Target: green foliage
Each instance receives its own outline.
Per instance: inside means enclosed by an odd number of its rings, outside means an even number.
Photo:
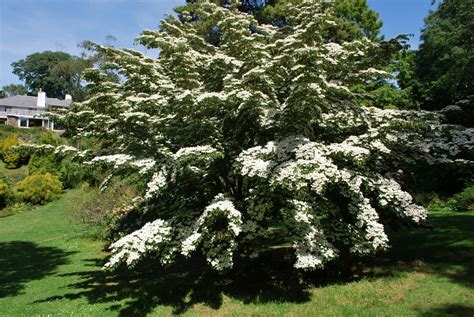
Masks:
[[[341,18],[348,22],[344,25],[345,30],[343,30],[349,34],[356,34],[361,31],[364,35],[373,40],[380,39],[379,35],[383,24],[379,19],[378,13],[371,9],[368,5],[366,0],[336,0],[336,14]],[[351,36],[345,36],[342,38],[351,38]]]
[[[333,37],[339,41],[344,40],[351,40],[362,36],[366,36],[373,40],[377,39],[381,39],[379,36],[382,24],[377,13],[369,7],[366,0],[336,0],[335,10],[337,17],[341,19],[340,24]],[[269,23],[280,26],[286,25],[288,23],[287,19],[288,7],[303,2],[303,0],[275,0],[268,1],[266,5],[262,7],[255,5],[257,12],[256,14],[260,22]]]
[[[9,151],[5,153],[3,159],[5,163],[5,167],[10,169],[14,169],[19,167],[20,165],[21,167],[21,157],[19,153],[14,151]]]
[[[75,100],[80,100],[85,97],[82,90],[82,71],[86,68],[91,67],[90,63],[82,59],[68,54],[64,52],[58,52],[46,51],[29,55],[25,59],[12,63],[13,73],[19,76],[20,80],[24,80],[30,94],[36,94],[40,88],[47,93],[48,96],[63,99],[66,93],[71,93]]]
[[[440,198],[438,194],[434,192],[424,192],[422,193],[416,194],[414,195],[414,199],[416,203],[423,206],[427,208],[442,208],[446,207],[446,202]]]
[[[3,160],[5,163],[5,167],[10,169],[14,169],[26,164],[28,164],[28,162],[30,158],[30,153],[28,149],[19,147],[18,148],[10,149],[4,154]]]
[[[59,145],[60,143],[59,137],[57,135],[50,131],[48,131],[44,133],[40,135],[40,136],[36,143],[39,144],[47,144],[55,146]]]
[[[54,153],[47,153],[35,152],[31,157],[28,164],[29,174],[31,175],[37,173],[50,173],[55,175],[59,174],[59,163],[56,159]]]
[[[457,211],[474,211],[474,185],[469,185],[471,186],[466,187],[463,191],[455,195],[448,201],[448,205],[453,209]]]
[[[90,178],[90,168],[84,167],[83,165],[73,162],[69,159],[65,159],[61,161],[59,172],[59,177],[62,183],[64,188],[75,188],[79,186],[83,182]]]
[[[26,95],[27,93],[27,87],[23,86],[25,85],[17,84],[10,84],[2,87],[2,91],[6,94],[6,96],[10,97],[18,95]]]
[[[0,141],[0,158],[3,160],[8,151],[14,146],[16,146],[20,144],[20,143],[16,134],[8,134],[8,136],[4,139]]]
[[[0,208],[2,208],[5,204],[5,202],[7,194],[8,185],[4,179],[0,178]]]
[[[385,83],[371,83],[363,86],[361,85],[354,88],[353,91],[354,93],[365,94],[370,94],[370,98],[368,98],[359,102],[361,105],[368,106],[378,107],[384,109],[409,109],[414,107],[413,102],[408,92],[400,89],[396,87],[392,84],[384,82]]]
[[[127,215],[128,209],[123,207],[127,207],[138,194],[136,187],[136,183],[134,179],[117,180],[113,179],[107,189],[103,191],[96,187],[91,187],[86,189],[87,195],[83,196],[77,209],[77,215],[82,221],[95,229],[99,238],[111,241],[117,238],[120,234],[117,229],[119,225],[120,220]]]
[[[18,139],[20,143],[36,143],[43,133],[47,133],[40,128],[34,128],[26,129],[14,127],[7,125],[0,125],[0,141],[14,134]]]
[[[13,194],[16,200],[34,204],[44,204],[58,198],[62,191],[62,185],[57,176],[49,173],[36,173],[17,183],[13,190]]]
[[[33,208],[33,206],[29,204],[21,202],[15,202],[17,203],[8,204],[5,208],[1,209],[0,210],[0,218],[1,218],[18,214],[22,213],[29,210]]]
[[[474,94],[474,38],[472,34],[474,27],[474,4],[472,0],[444,0],[435,11],[431,12],[425,20],[425,25],[421,37],[422,43],[416,56],[416,74],[419,85],[416,90],[416,96],[421,102],[424,109],[439,109]]]
[[[5,167],[10,169],[19,167],[20,166],[28,161],[28,155],[22,151],[13,150],[13,147],[20,145],[20,143],[18,139],[17,134],[10,133],[4,140],[0,141],[0,155],[1,159],[6,163]]]

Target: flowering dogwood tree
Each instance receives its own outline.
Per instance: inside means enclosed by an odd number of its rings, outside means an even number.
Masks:
[[[72,131],[79,136],[94,136],[104,145],[99,153],[77,153],[87,164],[103,164],[116,174],[138,173],[146,184],[142,195],[134,200],[132,205],[117,212],[125,223],[121,238],[111,245],[112,256],[105,267],[130,266],[150,258],[158,259],[164,264],[200,253],[215,270],[231,269],[236,259],[254,258],[271,245],[285,243],[294,247],[295,268],[310,269],[320,268],[345,253],[367,255],[389,248],[386,226],[421,225],[426,221],[426,209],[414,204],[411,197],[391,175],[403,165],[417,161],[463,163],[472,148],[472,130],[458,130],[440,124],[438,115],[433,113],[389,110],[355,106],[352,100],[366,97],[353,95],[350,88],[389,75],[370,66],[380,63],[381,44],[372,42],[368,38],[338,43],[330,40],[338,25],[332,4],[322,1],[306,1],[288,9],[288,25],[283,28],[259,24],[252,16],[238,11],[235,0],[225,8],[204,0],[195,4],[192,12],[183,12],[179,19],[171,17],[163,21],[159,30],[145,30],[137,40],[148,48],[161,50],[159,58],[152,58],[134,50],[96,47],[110,57],[108,68],[120,73],[122,83],[113,82],[99,70],[88,70],[92,97],[65,117]],[[220,37],[218,46],[208,42],[200,24],[189,21],[206,21]],[[275,241],[274,231],[280,232],[279,241]]]

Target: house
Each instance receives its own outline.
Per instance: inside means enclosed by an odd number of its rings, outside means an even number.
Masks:
[[[16,96],[0,99],[0,124],[6,124],[12,126],[23,128],[27,128],[38,127],[51,130],[60,130],[62,129],[45,115],[43,115],[47,109],[67,109],[72,102],[72,98],[70,95],[66,95],[64,100],[60,100],[56,98],[47,98],[46,93],[40,90],[37,97],[33,96]]]

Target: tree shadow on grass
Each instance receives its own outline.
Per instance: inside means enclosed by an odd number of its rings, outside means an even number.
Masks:
[[[32,242],[22,241],[12,241],[10,242],[0,242],[0,298],[11,296],[15,296],[21,293],[26,283],[33,280],[41,279],[49,275],[54,274],[55,269],[60,265],[68,263],[67,257],[73,252],[66,252],[60,249],[52,247],[44,247]]]
[[[458,317],[470,317],[474,316],[474,305],[462,305],[454,304],[452,305],[447,305],[434,308],[420,314],[421,316],[428,317],[443,317],[447,316]]]
[[[395,275],[401,272],[413,271],[422,269],[434,274],[449,276],[453,281],[463,284],[471,283],[473,274],[470,264],[474,262],[472,249],[465,242],[472,239],[472,216],[448,216],[432,217],[435,230],[404,230],[393,234],[393,248],[380,259],[359,262],[360,270],[348,269],[332,263],[327,270],[305,273],[294,270],[291,265],[294,256],[292,250],[281,248],[267,253],[257,261],[248,264],[239,272],[230,272],[224,275],[205,268],[205,260],[196,258],[192,261],[180,261],[170,268],[163,268],[157,263],[148,262],[138,266],[132,271],[104,272],[100,269],[105,262],[97,259],[87,260],[91,270],[66,274],[78,277],[81,281],[70,286],[80,292],[41,300],[46,301],[63,298],[71,299],[86,298],[90,304],[99,303],[110,303],[109,308],[122,316],[145,316],[157,306],[167,306],[172,308],[174,313],[182,313],[196,304],[203,304],[217,310],[223,303],[223,294],[247,304],[252,303],[283,302],[302,303],[310,300],[309,289],[326,285],[346,283],[363,278],[375,278]],[[420,262],[425,264],[420,268]]]
[[[37,302],[43,302],[65,298],[72,300],[86,297],[90,304],[101,303],[111,303],[110,309],[118,312],[120,316],[145,316],[159,305],[171,307],[175,314],[183,313],[195,304],[203,304],[216,310],[222,305],[224,294],[247,303],[254,302],[304,302],[310,299],[307,287],[300,273],[293,271],[292,267],[273,260],[272,268],[268,270],[268,263],[264,266],[255,264],[251,270],[247,270],[245,275],[229,272],[225,275],[206,268],[204,259],[195,258],[191,261],[179,261],[170,268],[163,268],[157,263],[137,266],[134,271],[105,272],[99,269],[104,264],[102,260],[94,259],[85,260],[92,269],[84,272],[76,272],[62,275],[79,277],[80,281],[70,286],[80,291],[62,296],[48,298]]]
[[[388,272],[413,271],[423,272],[447,277],[456,283],[469,287],[474,286],[474,244],[474,216],[465,214],[449,216],[437,213],[430,216],[430,220],[433,225],[433,229],[404,230],[390,234],[392,247],[387,254],[371,262],[371,267],[377,269]]]

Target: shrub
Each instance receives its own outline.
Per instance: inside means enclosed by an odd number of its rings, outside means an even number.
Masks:
[[[3,159],[6,165],[5,166],[6,168],[13,169],[17,168],[23,165],[28,164],[28,162],[30,158],[30,153],[27,148],[18,147],[13,149],[9,149],[4,155]]]
[[[62,190],[62,185],[58,177],[50,173],[37,173],[30,176],[19,182],[15,185],[13,193],[16,200],[19,201],[35,204],[44,204],[57,198],[58,198]]]
[[[56,161],[54,153],[49,153],[35,152],[31,157],[28,164],[28,167],[30,175],[36,173],[45,173],[45,172],[57,175],[59,174],[59,162]]]
[[[453,209],[457,211],[470,211],[474,210],[474,185],[469,185],[471,186],[466,187],[463,191],[455,195],[448,201],[448,205]]]
[[[64,188],[75,188],[84,181],[87,177],[89,169],[77,163],[75,163],[68,159],[65,159],[61,162],[59,172],[59,176]]]
[[[7,185],[6,181],[0,178],[0,207],[1,209],[4,205],[5,207],[5,202],[7,194],[8,185]]]
[[[111,240],[115,238],[116,231],[120,231],[120,227],[117,223],[122,216],[126,213],[126,208],[122,209],[120,208],[128,205],[138,194],[131,181],[124,180],[120,181],[116,180],[112,180],[112,184],[108,186],[107,190],[103,191],[96,187],[87,189],[87,193],[79,204],[78,212],[77,216],[85,223],[96,229],[96,233],[102,239]]]
[[[0,156],[3,161],[5,158],[6,153],[8,153],[11,148],[20,144],[20,143],[16,134],[9,134],[4,140],[0,141]]]
[[[31,205],[24,203],[15,203],[12,205],[10,205],[0,210],[0,218],[5,217],[12,215],[21,213],[31,209],[32,207]]]
[[[39,138],[36,143],[39,144],[47,144],[56,146],[60,144],[60,142],[59,137],[58,137],[54,134],[52,132],[48,131],[48,132],[43,133]]]
[[[427,192],[425,193],[419,193],[414,196],[414,199],[416,203],[423,206],[427,208],[441,208],[445,207],[445,202],[441,199],[437,193],[433,192]]]

